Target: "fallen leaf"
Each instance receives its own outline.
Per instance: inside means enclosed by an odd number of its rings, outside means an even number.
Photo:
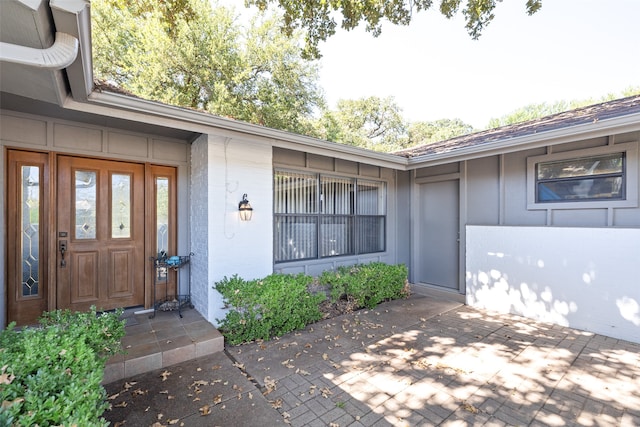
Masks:
[[[108,397],[107,400],[115,400],[118,396],[119,398],[120,393],[115,393],[117,394],[114,394]]]
[[[113,406],[115,407],[124,408],[128,405],[126,401],[123,401],[119,403],[115,405]]]
[[[6,401],[8,400],[3,401],[1,407],[3,410],[8,408],[15,404],[20,403],[24,401],[24,398],[18,398],[12,401]]]
[[[321,389],[321,391],[322,397],[327,398],[331,395],[333,394],[329,389],[325,387],[326,388]]]
[[[126,419],[125,421],[119,421],[114,423],[113,427],[121,427],[126,423]]]
[[[464,402],[463,405],[463,409],[471,413],[476,414],[478,413],[478,409],[474,406],[466,402]]]
[[[168,424],[170,425],[174,425],[178,423],[179,421],[179,419],[170,419],[172,420],[168,420]]]
[[[202,380],[197,380],[193,382],[189,387],[190,388],[194,387],[203,386],[209,385],[208,381]]]
[[[253,399],[253,395],[250,391],[248,394],[248,396],[250,400]]]
[[[160,394],[168,394],[168,390],[163,390],[158,393]]]
[[[123,387],[125,390],[129,390],[131,388],[138,383],[134,381],[130,382],[125,382],[125,385],[124,383]]]
[[[219,394],[213,397],[213,403],[215,404],[217,404],[221,403],[222,399],[222,394]]]
[[[276,399],[275,401],[271,401],[269,402],[274,409],[277,409],[282,408],[282,399]]]
[[[162,371],[161,378],[162,376],[162,381],[166,381],[169,375],[170,376],[171,374],[172,373],[166,370],[163,373]]]
[[[266,389],[266,391],[262,394],[266,395],[270,393],[276,389],[276,381],[272,380],[270,376],[268,376],[264,378],[264,382]]]
[[[204,407],[199,408],[199,410],[201,414],[201,416],[206,416],[211,414],[211,409],[209,405],[202,406]]]
[[[67,351],[68,350],[64,349],[60,351],[59,354],[60,356],[64,356],[67,352]]]
[[[322,359],[326,361],[326,359],[327,361],[329,357],[328,357],[327,353],[323,353],[322,355]]]
[[[212,370],[217,370],[221,369],[221,365],[214,365],[212,368]]]

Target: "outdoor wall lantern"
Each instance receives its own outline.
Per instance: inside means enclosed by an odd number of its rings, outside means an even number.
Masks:
[[[253,210],[248,200],[247,199],[247,193],[243,194],[242,199],[239,204],[239,209],[238,207],[240,219],[243,221],[250,221],[252,217],[252,212]]]

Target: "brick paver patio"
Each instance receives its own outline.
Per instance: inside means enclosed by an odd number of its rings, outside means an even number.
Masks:
[[[409,299],[385,303],[374,310],[365,310],[321,322],[276,340],[226,347],[225,353],[215,353],[110,384],[106,387],[114,409],[104,414],[110,422],[131,425],[163,425],[208,426],[225,425],[262,427],[276,425],[342,427],[351,426],[640,426],[640,345],[578,330],[535,322],[518,316],[493,314],[456,303],[413,294]]]
[[[539,323],[516,316],[492,314],[465,306],[441,301],[434,305],[452,304],[452,310],[430,317],[429,306],[434,303],[415,294],[411,299],[387,303],[375,310],[366,311],[325,322],[305,332],[293,334],[276,341],[233,347],[228,351],[263,388],[267,398],[293,426],[514,425],[551,426],[581,425],[640,426],[640,345],[568,328]]]

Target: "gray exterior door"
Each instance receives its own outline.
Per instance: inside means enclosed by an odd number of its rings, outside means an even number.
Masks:
[[[419,282],[453,290],[459,290],[459,179],[451,179],[442,181],[430,182],[419,185],[419,224],[417,269]]]

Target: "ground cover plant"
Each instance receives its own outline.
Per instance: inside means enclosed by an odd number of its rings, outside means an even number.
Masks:
[[[89,312],[55,311],[43,314],[39,327],[17,330],[13,323],[0,333],[0,400],[2,404],[0,411],[0,425],[35,426],[104,426],[108,424],[101,416],[107,407],[105,391],[101,384],[105,363],[108,357],[120,351],[120,341],[124,334],[124,321],[120,320],[121,311],[99,314],[93,306]]]
[[[215,283],[214,288],[220,292],[228,310],[224,319],[217,319],[226,342],[232,345],[258,340],[267,340],[304,327],[321,319],[338,315],[365,307],[372,308],[384,301],[406,297],[409,293],[406,266],[380,263],[373,263],[346,267],[341,267],[334,271],[328,271],[316,278],[306,275],[272,274],[262,279],[246,280],[235,275]]]

